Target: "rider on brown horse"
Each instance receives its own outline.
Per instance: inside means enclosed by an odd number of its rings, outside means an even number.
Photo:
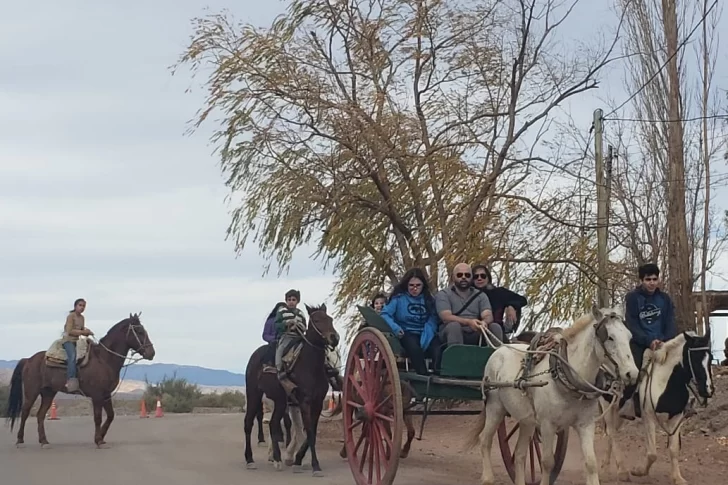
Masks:
[[[74,308],[68,315],[65,324],[62,342],[63,347],[67,355],[67,380],[66,389],[68,393],[74,393],[79,391],[79,382],[77,376],[77,358],[76,345],[80,336],[94,336],[93,332],[85,327],[85,319],[83,315],[87,302],[83,299],[77,299],[74,303]]]
[[[281,385],[288,395],[291,396],[297,385],[289,379],[283,362],[283,358],[289,350],[302,341],[302,336],[306,330],[306,319],[302,311],[296,307],[300,301],[300,291],[292,289],[285,294],[286,306],[278,309],[276,317],[277,345],[275,359],[275,363]]]

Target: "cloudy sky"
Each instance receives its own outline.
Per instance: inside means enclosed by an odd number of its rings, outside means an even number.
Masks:
[[[204,14],[204,7],[229,9],[239,18],[265,25],[282,9],[282,3],[220,0],[158,0],[151,2],[36,1],[7,4],[0,19],[0,246],[0,359],[21,358],[46,347],[61,332],[65,316],[76,297],[88,299],[87,325],[99,334],[128,314],[139,310],[157,348],[157,360],[243,371],[249,354],[262,342],[260,336],[264,316],[290,286],[302,289],[304,302],[315,304],[328,299],[334,279],[322,272],[306,250],[298,253],[288,277],[261,276],[264,263],[253,247],[237,259],[224,233],[229,219],[222,178],[208,141],[209,126],[192,136],[183,136],[187,122],[202,104],[204,91],[183,92],[190,84],[189,76],[171,76],[168,67],[175,62],[189,40],[191,18]],[[592,110],[601,104],[597,97],[582,99],[571,111],[579,126],[588,127]],[[581,6],[570,31],[574,36],[588,35],[586,18],[602,18],[591,7]],[[599,93],[623,99],[623,92],[618,86]],[[724,71],[720,82],[728,84]]]

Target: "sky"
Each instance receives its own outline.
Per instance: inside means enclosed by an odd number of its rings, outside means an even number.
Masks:
[[[194,87],[185,73],[172,77],[169,69],[187,45],[193,17],[226,8],[241,19],[260,25],[268,24],[284,7],[281,2],[168,0],[149,2],[38,1],[30,3],[14,2],[4,6],[0,26],[0,250],[0,359],[16,359],[46,348],[61,333],[66,314],[77,297],[87,298],[86,324],[99,335],[131,312],[143,311],[142,318],[157,349],[157,361],[243,371],[250,353],[261,344],[262,325],[268,312],[290,287],[301,289],[304,303],[330,302],[334,278],[311,259],[311,250],[299,250],[287,275],[278,278],[275,271],[262,278],[265,262],[253,246],[236,258],[232,242],[224,240],[230,211],[223,198],[227,195],[212,146],[208,142],[211,124],[186,137],[187,124],[204,101],[204,90]],[[606,88],[564,107],[587,130],[593,111],[609,96],[622,100],[626,95],[617,81]],[[577,8],[567,30],[574,38],[593,36],[592,21],[612,15],[603,4],[596,9],[585,3]],[[719,59],[719,82],[728,87],[726,59]],[[716,325],[716,343],[725,338],[725,321]],[[717,272],[728,271],[728,260],[721,260]]]

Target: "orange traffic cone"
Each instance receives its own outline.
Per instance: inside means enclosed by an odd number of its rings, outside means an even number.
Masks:
[[[158,399],[157,401],[155,414],[155,418],[160,418],[164,416],[161,403],[161,400]]]
[[[149,418],[149,416],[147,412],[145,400],[143,398],[141,401],[141,405],[140,418]]]
[[[60,419],[57,414],[57,408],[55,400],[54,400],[51,407],[50,412],[49,420],[58,420]]]

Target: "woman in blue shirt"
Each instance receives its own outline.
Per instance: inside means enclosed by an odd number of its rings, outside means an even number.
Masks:
[[[428,375],[425,359],[428,355],[435,363],[435,369],[439,369],[441,350],[441,343],[437,335],[438,319],[432,294],[423,271],[417,267],[409,270],[395,287],[389,301],[381,311],[381,315],[398,338],[407,356],[410,360],[417,374]]]

